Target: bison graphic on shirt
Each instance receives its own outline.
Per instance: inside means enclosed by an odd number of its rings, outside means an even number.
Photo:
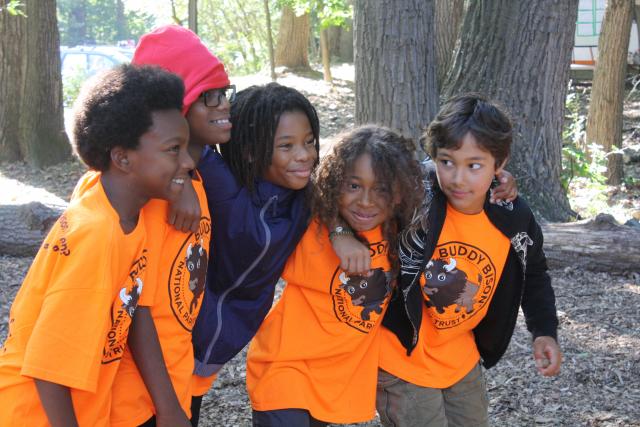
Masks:
[[[454,257],[448,260],[441,259],[435,260],[430,260],[425,269],[424,274],[425,283],[423,287],[423,292],[428,298],[426,302],[427,307],[435,307],[438,313],[443,314],[447,306],[456,305],[455,312],[459,312],[463,306],[468,314],[473,312],[474,299],[479,289],[478,285],[468,280],[467,274],[463,271],[456,268],[456,261]],[[479,284],[482,280],[480,273],[477,279]]]
[[[390,292],[387,275],[381,268],[373,269],[370,276],[355,275],[347,277],[343,272],[340,276],[340,280],[343,284],[339,287],[344,290],[351,298],[351,303],[356,306],[361,306],[363,309],[360,316],[362,320],[370,320],[370,314],[373,312],[381,314],[385,300]]]

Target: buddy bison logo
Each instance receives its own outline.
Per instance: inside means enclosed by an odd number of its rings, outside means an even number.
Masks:
[[[105,364],[121,359],[126,343],[131,322],[143,289],[143,282],[140,277],[146,268],[147,264],[146,249],[140,258],[134,262],[129,273],[127,284],[120,289],[112,305],[111,312],[111,326],[107,334],[105,345],[103,349],[102,363]]]
[[[334,275],[331,286],[331,292],[333,300],[334,312],[340,321],[362,332],[369,332],[381,318],[385,304],[390,294],[390,275],[381,268],[373,269],[370,276],[355,275],[349,277],[338,269]]]
[[[188,312],[192,313],[198,304],[198,301],[204,289],[205,280],[208,260],[207,254],[205,250],[202,246],[202,241],[194,246],[190,245],[187,250],[187,256],[186,263],[189,274],[189,289],[193,295]]]
[[[494,291],[496,282],[496,271],[493,263],[487,254],[478,248],[459,242],[450,242],[437,247],[435,253],[438,257],[429,261],[426,265],[421,283],[426,305],[437,329],[446,329],[456,326],[469,319],[490,301]]]
[[[202,218],[201,220],[199,232],[188,236],[183,244],[182,248],[173,263],[169,277],[168,288],[172,310],[177,320],[187,331],[191,331],[198,313],[205,285],[206,274],[208,263],[207,247],[211,230],[209,218]]]
[[[379,268],[372,271],[372,275],[368,277],[358,275],[349,277],[343,272],[339,277],[342,284],[339,289],[345,290],[350,297],[352,305],[363,307],[359,317],[366,321],[370,320],[370,313],[374,312],[378,314],[382,313],[384,303],[390,291],[388,284],[386,275],[382,269]]]

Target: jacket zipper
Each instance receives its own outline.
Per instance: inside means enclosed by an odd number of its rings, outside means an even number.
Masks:
[[[214,346],[217,342],[220,336],[222,328],[222,313],[221,315],[222,306],[228,294],[237,288],[242,285],[247,276],[255,269],[265,255],[270,246],[271,238],[271,232],[264,218],[266,212],[271,204],[277,202],[278,196],[274,194],[267,202],[260,211],[259,218],[263,226],[265,233],[265,246],[260,254],[251,264],[236,280],[233,285],[224,292],[220,297],[216,305],[217,327],[214,336],[208,346],[203,359],[203,365],[207,365]]]

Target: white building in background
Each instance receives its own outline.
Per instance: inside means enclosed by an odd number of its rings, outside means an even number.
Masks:
[[[604,15],[606,4],[606,0],[579,0],[579,5],[574,47],[572,57],[572,63],[576,65],[581,65],[589,67],[593,67],[598,58],[598,40]],[[630,33],[629,52],[629,63],[635,63],[640,66],[640,60],[638,22],[640,15],[640,0],[635,0],[635,16]]]

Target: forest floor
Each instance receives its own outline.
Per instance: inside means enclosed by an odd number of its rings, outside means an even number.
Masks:
[[[581,271],[568,266],[550,271],[556,293],[560,323],[559,338],[565,358],[561,374],[554,378],[542,378],[536,373],[531,352],[530,339],[521,315],[507,353],[497,366],[486,372],[492,426],[640,426],[640,265],[634,273],[620,274]],[[637,224],[640,216],[640,94],[635,92],[625,101],[624,139],[626,183],[615,187],[593,184],[584,179],[574,179],[570,187],[569,196],[573,209],[586,219],[602,211],[614,215],[619,222]],[[67,200],[84,167],[76,160],[41,170],[32,168],[25,164],[0,164],[0,204],[21,203],[33,200],[59,202]],[[282,75],[278,81],[283,84],[296,87],[308,96],[319,112],[321,124],[321,138],[324,143],[339,132],[352,126],[354,119],[354,102],[353,69],[350,65],[333,68],[335,83],[333,89],[315,75],[304,77],[291,74]],[[244,351],[225,366],[213,388],[203,401],[201,426],[250,426],[251,412],[245,389]],[[5,339],[8,310],[33,258],[0,257],[0,342]],[[578,112],[583,116],[590,89],[587,85],[576,85],[571,90],[579,100]],[[251,76],[233,79],[239,88],[268,82],[267,76]],[[380,426],[378,419],[361,426]],[[323,144],[324,153],[329,144]]]

